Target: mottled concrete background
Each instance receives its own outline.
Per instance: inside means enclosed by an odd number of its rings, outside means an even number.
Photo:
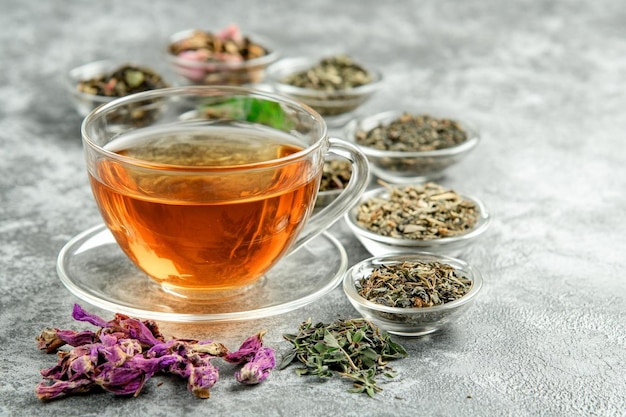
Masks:
[[[621,0],[582,1],[526,0],[325,1],[303,2],[281,1],[44,1],[0,0],[0,416],[107,416],[326,415],[567,416],[580,415],[617,416],[626,414],[626,279],[626,149],[626,7]],[[315,56],[345,51],[385,73],[384,89],[359,113],[432,105],[461,110],[479,124],[483,138],[478,148],[442,181],[448,186],[483,199],[495,218],[487,235],[463,257],[484,273],[485,288],[471,311],[450,329],[427,337],[400,340],[409,350],[409,358],[393,363],[399,377],[383,382],[384,391],[372,399],[347,393],[348,382],[337,379],[323,381],[295,376],[292,369],[275,373],[261,386],[243,389],[226,377],[216,385],[209,400],[195,400],[178,379],[152,379],[138,398],[125,399],[102,393],[42,404],[32,393],[41,369],[52,365],[55,359],[36,350],[33,337],[45,326],[80,328],[69,317],[75,299],[60,282],[55,271],[56,256],[65,243],[77,233],[100,222],[85,176],[79,133],[81,118],[73,111],[64,88],[64,76],[70,67],[105,57],[138,61],[167,72],[161,51],[170,33],[189,28],[219,29],[231,23],[274,40],[284,56]],[[227,325],[162,325],[168,335],[215,338],[233,347],[247,335],[267,327],[266,341],[280,352],[289,348],[280,335],[294,331],[308,316],[317,321],[357,316],[338,288],[321,301],[277,317]],[[339,222],[332,231],[348,249],[351,264],[369,255]],[[108,318],[110,313],[90,308]]]

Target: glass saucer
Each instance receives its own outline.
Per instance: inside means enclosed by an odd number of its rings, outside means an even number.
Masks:
[[[190,300],[168,293],[141,271],[125,256],[106,227],[100,224],[83,232],[71,239],[60,251],[57,262],[57,271],[61,281],[75,296],[93,305],[107,310],[141,318],[174,322],[210,322],[252,319],[275,315],[294,310],[310,303],[328,293],[338,285],[347,268],[347,254],[339,241],[328,233],[322,233],[298,250],[282,259],[259,281],[231,298],[216,300]]]

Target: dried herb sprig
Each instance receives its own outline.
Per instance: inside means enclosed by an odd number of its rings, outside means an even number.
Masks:
[[[227,362],[244,365],[234,376],[242,384],[256,384],[266,379],[275,364],[273,349],[262,346],[263,331],[246,339],[237,351],[231,353],[223,344],[209,340],[172,339],[166,342],[154,321],[142,321],[117,313],[110,322],[85,311],[75,304],[72,315],[75,320],[87,322],[99,327],[96,333],[88,330],[79,332],[49,328],[45,329],[37,338],[38,348],[49,353],[57,351],[58,363],[54,366],[40,371],[44,379],[36,386],[35,393],[40,400],[51,400],[67,395],[89,392],[97,387],[118,395],[138,395],[148,379],[160,372],[174,374],[186,379],[188,388],[198,398],[209,398],[209,391],[219,379],[218,368],[213,365],[213,359],[221,358]],[[72,346],[70,350],[57,350],[65,345]]]
[[[439,262],[406,261],[401,263],[377,266],[369,275],[363,277],[357,281],[357,291],[363,298],[384,306],[406,308],[416,308],[436,306],[456,300],[468,293],[472,285],[472,281],[459,273],[453,266]]]
[[[463,197],[454,191],[434,183],[430,182],[421,185],[397,186],[388,186],[388,197],[375,197],[365,201],[359,205],[356,220],[359,225],[379,235],[405,239],[416,239],[429,240],[461,235],[472,230],[478,221],[479,215],[479,209],[474,202]]]
[[[382,373],[389,377],[395,376],[392,368],[386,365],[388,360],[401,358],[407,356],[406,350],[399,344],[393,341],[387,333],[382,331],[370,321],[362,319],[338,320],[329,324],[321,322],[314,325],[310,319],[302,323],[297,334],[284,334],[284,338],[293,345],[293,349],[285,355],[278,369],[284,369],[296,359],[305,366],[295,369],[298,375],[310,374],[323,378],[331,378],[335,373],[353,381],[353,387],[348,391],[356,393],[365,393],[372,397],[377,392],[383,390],[377,385],[376,377]]]

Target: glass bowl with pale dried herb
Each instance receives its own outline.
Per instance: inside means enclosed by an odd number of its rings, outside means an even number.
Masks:
[[[409,254],[398,254],[369,258],[358,263],[348,270],[344,276],[343,285],[344,292],[355,309],[364,317],[390,333],[405,336],[416,336],[428,334],[441,329],[460,317],[474,301],[482,286],[482,277],[479,271],[460,259],[424,252],[417,252]]]
[[[166,58],[176,74],[187,84],[198,85],[243,85],[260,83],[264,79],[267,66],[279,59],[279,53],[267,40],[256,34],[243,34],[237,25],[231,25],[215,32],[197,29],[185,30],[174,34],[170,37],[166,52]]]
[[[373,174],[382,180],[393,183],[413,183],[438,179],[444,175],[446,170],[466,157],[477,145],[480,139],[478,131],[470,122],[462,121],[445,110],[433,108],[414,111],[389,111],[354,120],[347,124],[344,133],[346,139],[354,143],[366,154]]]
[[[75,109],[81,116],[85,116],[100,105],[108,103],[118,98],[127,96],[136,93],[168,87],[168,82],[156,71],[146,66],[128,62],[121,63],[111,60],[100,60],[83,65],[70,70],[67,81],[67,86]],[[137,116],[145,117],[145,113]]]
[[[491,218],[484,204],[476,198],[464,195],[434,182],[413,185],[387,185],[364,192],[356,204],[345,216],[346,222],[357,238],[372,255],[379,256],[391,253],[423,251],[453,256],[459,254],[478,239],[488,228]]]
[[[353,58],[345,54],[339,54],[316,59],[302,57],[283,59],[272,65],[268,68],[267,79],[276,92],[289,96],[305,103],[322,115],[328,124],[332,126],[342,125],[348,121],[351,113],[368,100],[380,89],[383,78],[381,73],[359,63]]]

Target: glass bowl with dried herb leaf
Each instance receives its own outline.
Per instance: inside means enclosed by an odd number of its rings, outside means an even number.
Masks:
[[[423,251],[448,255],[458,255],[481,236],[487,230],[491,218],[484,204],[476,198],[463,195],[451,189],[433,182],[412,185],[387,185],[367,191],[360,197],[359,201],[345,216],[347,224],[357,238],[372,255],[379,256],[391,253]]]
[[[477,145],[480,139],[478,131],[471,123],[449,115],[445,110],[433,108],[416,111],[389,111],[350,121],[345,128],[345,138],[355,144],[366,154],[373,174],[382,180],[393,183],[413,183],[438,179],[444,175],[446,170],[466,157]]]
[[[266,68],[278,59],[279,53],[267,40],[255,34],[243,34],[237,25],[231,25],[225,28],[215,32],[196,29],[185,30],[174,34],[170,37],[166,52],[167,60],[175,72],[186,84],[201,85],[242,85],[259,83],[264,79]]]
[[[343,285],[344,292],[355,309],[364,317],[390,333],[405,336],[416,336],[428,334],[441,329],[461,316],[474,301],[482,286],[482,277],[479,271],[460,259],[424,252],[417,252],[410,254],[398,254],[369,258],[358,263],[348,270],[344,276]]]
[[[349,55],[339,54],[316,59],[302,57],[283,59],[272,65],[268,68],[267,79],[276,92],[289,96],[307,104],[323,116],[327,123],[332,126],[343,125],[348,121],[351,113],[368,100],[380,89],[383,79],[382,74],[359,63]]]
[[[81,116],[85,116],[100,105],[108,103],[116,99],[136,93],[168,87],[167,81],[157,72],[149,67],[133,63],[122,63],[109,60],[102,60],[89,63],[72,69],[68,74],[67,86],[75,108]],[[134,118],[134,122],[143,123],[150,118],[151,111],[136,111],[126,116]]]

